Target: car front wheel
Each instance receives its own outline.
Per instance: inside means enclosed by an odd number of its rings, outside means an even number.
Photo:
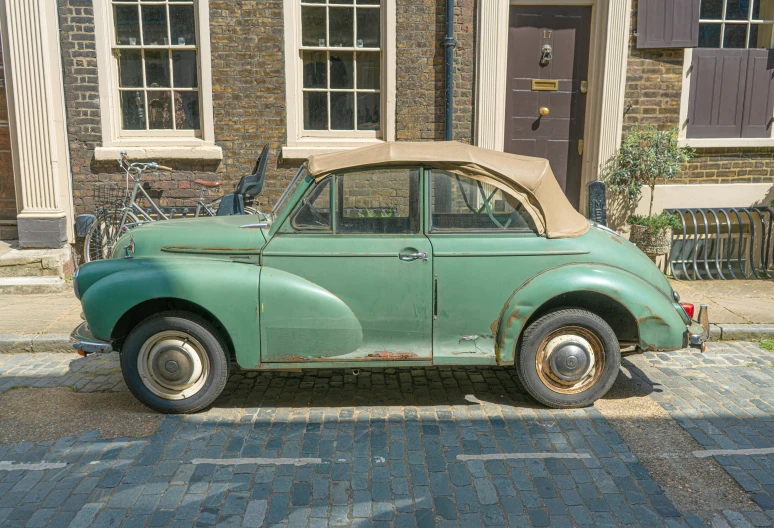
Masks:
[[[213,403],[223,390],[229,375],[229,363],[225,345],[215,329],[206,321],[194,315],[180,312],[166,312],[148,318],[135,327],[126,339],[121,354],[121,366],[124,379],[130,391],[143,404],[159,412],[174,414],[197,412]]]
[[[620,367],[620,347],[614,332],[604,320],[590,312],[578,309],[563,309],[544,315],[528,327],[524,333],[518,353],[517,364],[519,380],[530,395],[539,402],[553,408],[571,408],[588,406],[606,394],[616,380]]]

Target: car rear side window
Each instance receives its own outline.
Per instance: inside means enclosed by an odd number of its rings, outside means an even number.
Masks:
[[[337,201],[336,232],[358,234],[413,234],[419,232],[419,168],[376,168],[367,170],[349,172],[337,175]]]
[[[485,231],[512,231],[537,232],[535,222],[531,215],[516,197],[500,188],[473,178],[445,171],[433,170],[431,174],[431,232],[480,230]]]

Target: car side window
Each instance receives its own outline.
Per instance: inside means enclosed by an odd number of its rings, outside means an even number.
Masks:
[[[431,174],[431,232],[479,230],[492,231],[521,231],[538,232],[535,223],[531,215],[516,197],[491,184],[472,178],[445,171],[433,170]]]
[[[336,232],[356,234],[413,234],[419,232],[419,168],[375,168],[344,173],[337,175],[337,195]]]
[[[291,223],[292,227],[297,230],[312,230],[331,231],[331,177],[317,184],[305,198],[301,201],[301,205],[293,216]]]

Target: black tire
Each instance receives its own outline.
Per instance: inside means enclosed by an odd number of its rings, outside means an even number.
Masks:
[[[616,380],[620,367],[620,348],[616,335],[607,323],[597,315],[581,309],[562,309],[542,316],[528,327],[523,335],[517,355],[517,376],[526,391],[537,401],[551,408],[573,408],[589,406],[606,394]],[[568,375],[567,372],[557,374],[550,368],[552,356],[543,352],[552,341],[565,339],[572,343],[579,342],[578,337],[590,344],[594,354],[595,362],[588,365],[595,365],[591,372],[572,385],[573,381],[559,379],[560,374]],[[575,367],[578,363],[577,357],[585,356],[569,353],[575,358],[569,365],[585,372],[582,367]],[[540,354],[540,365],[545,365],[549,368],[538,368],[538,354]],[[551,350],[562,350],[560,346]],[[604,363],[599,367],[600,358]],[[583,366],[583,358],[579,363]],[[568,368],[565,361],[564,368]]]
[[[225,343],[213,326],[204,319],[190,313],[169,311],[157,314],[139,323],[128,336],[121,352],[121,367],[125,382],[130,391],[141,403],[161,413],[174,414],[194,413],[211,405],[222,392],[229,377],[230,364]],[[181,381],[162,379],[163,375],[175,375],[179,369],[182,375],[189,370],[195,374],[196,370],[192,365],[197,361],[201,367],[201,373],[191,387],[180,390],[163,385],[165,383],[178,383]],[[162,374],[151,365],[158,367],[162,364],[166,365]],[[176,343],[165,346],[157,341],[164,338],[164,343]],[[175,371],[165,371],[171,363]],[[144,360],[141,367],[138,360],[142,354]],[[169,397],[163,397],[157,392],[166,393]],[[185,361],[192,356],[199,359]]]

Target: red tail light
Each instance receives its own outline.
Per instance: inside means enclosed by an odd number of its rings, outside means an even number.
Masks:
[[[689,303],[680,303],[683,308],[691,320],[692,319],[694,318],[695,308],[693,304]]]

